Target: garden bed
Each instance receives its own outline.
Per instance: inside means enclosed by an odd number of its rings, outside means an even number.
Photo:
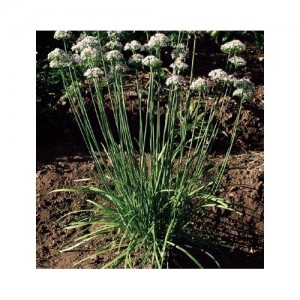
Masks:
[[[45,148],[38,158],[37,175],[37,268],[73,268],[74,262],[83,258],[88,253],[96,249],[97,244],[93,243],[75,251],[64,253],[59,252],[61,246],[75,236],[77,232],[63,229],[56,220],[71,211],[79,209],[84,203],[81,197],[56,193],[48,194],[51,190],[60,188],[74,186],[74,180],[89,176],[93,171],[93,163],[85,151],[74,144],[64,144]],[[228,187],[221,190],[221,195],[226,199],[234,203],[248,206],[242,210],[243,216],[218,210],[209,212],[205,219],[204,224],[196,224],[201,228],[205,227],[210,233],[224,240],[237,249],[231,254],[224,258],[225,267],[232,268],[263,268],[263,179],[263,151],[250,151],[246,153],[233,155],[230,161],[230,166],[240,166],[244,169],[232,169],[223,179],[224,184],[248,185],[250,187]],[[78,268],[100,268],[107,261],[95,259],[83,264]],[[192,267],[189,261],[186,261],[182,258],[174,258],[174,267]]]
[[[243,71],[257,85],[253,100],[245,103],[243,109],[235,142],[229,162],[229,171],[225,173],[219,195],[237,207],[240,214],[219,209],[207,209],[204,216],[200,218],[195,217],[194,225],[197,230],[206,232],[217,239],[224,242],[230,247],[220,253],[215,253],[222,268],[263,268],[264,264],[263,248],[264,214],[263,194],[264,164],[263,139],[264,133],[263,52],[256,49],[253,40],[246,40],[247,50],[244,57],[249,62]],[[89,260],[77,266],[73,266],[75,262],[94,252],[101,246],[101,239],[95,240],[71,251],[63,253],[59,251],[64,244],[73,239],[77,234],[76,230],[64,230],[56,220],[68,213],[83,208],[84,202],[81,195],[54,193],[49,194],[53,189],[68,188],[78,184],[75,180],[92,176],[94,169],[94,164],[90,157],[76,128],[70,122],[64,128],[58,126],[50,135],[52,139],[47,141],[47,134],[39,138],[37,148],[37,212],[36,219],[37,233],[36,264],[37,268],[100,268],[111,259],[109,254]],[[195,75],[202,76],[212,69],[218,67],[218,63],[224,58],[224,54],[220,53],[219,48],[212,40],[206,38],[200,41],[197,46],[195,65]],[[172,251],[171,256],[170,268],[192,268],[196,267],[193,263],[177,251]],[[225,133],[229,134],[234,119],[230,108],[237,106],[236,99],[231,99],[222,123]],[[221,159],[225,154],[222,137],[216,141],[214,159]],[[130,108],[132,115],[136,114],[135,108]],[[204,266],[213,267],[208,263]],[[59,137],[58,132],[64,132]],[[135,128],[133,123],[130,128]]]

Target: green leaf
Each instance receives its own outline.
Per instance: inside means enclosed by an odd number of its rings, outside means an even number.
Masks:
[[[63,189],[57,189],[49,192],[48,194],[60,192],[66,192],[77,193],[82,191],[78,188],[65,188]]]
[[[203,267],[197,259],[185,249],[173,243],[168,241],[167,243],[175,247],[182,252],[194,262],[198,267],[202,269]]]

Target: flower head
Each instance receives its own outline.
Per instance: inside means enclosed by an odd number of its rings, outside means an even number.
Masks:
[[[124,31],[107,31],[108,37],[112,40],[119,40],[119,39],[121,36],[123,32]]]
[[[188,65],[185,63],[179,58],[178,58],[174,61],[175,62],[171,64],[170,67],[176,70],[180,71],[184,70],[188,68]]]
[[[169,38],[165,35],[161,33],[157,33],[151,37],[149,41],[145,46],[146,49],[159,49],[163,47],[167,47],[169,42]]]
[[[246,90],[239,88],[237,89],[233,92],[233,96],[234,96],[245,99],[246,100],[250,100],[253,96],[253,91],[251,90]]]
[[[112,41],[108,41],[110,42],[106,43],[105,47],[110,50],[117,50],[121,51],[123,48],[123,44],[121,42],[114,40]]]
[[[116,50],[111,50],[113,51],[110,51],[105,54],[105,58],[108,62],[112,63],[116,63],[124,59],[123,55],[120,51]]]
[[[242,66],[246,65],[246,61],[241,57],[237,56],[234,56],[230,58],[229,61],[231,63],[236,67]]]
[[[48,55],[48,59],[50,62],[50,66],[51,68],[55,68],[66,67],[70,65],[72,61],[70,56],[64,51],[62,49],[56,48],[55,50],[51,51]]]
[[[235,54],[233,55],[243,52],[246,48],[246,47],[241,41],[237,40],[232,40],[234,41],[228,42],[226,43],[221,46],[221,51],[225,53],[231,54]]]
[[[205,92],[209,89],[210,85],[208,81],[207,80],[200,77],[196,78],[198,79],[193,80],[193,81],[190,86],[190,89],[199,92]]]
[[[126,44],[124,48],[125,52],[127,50],[131,50],[133,52],[142,48],[142,46],[138,41],[134,40],[129,43],[126,43]]]
[[[90,58],[96,58],[98,56],[99,52],[99,50],[95,48],[89,47],[87,47],[83,49],[80,56],[81,56],[82,60],[84,60],[84,61],[89,59]]]
[[[162,65],[162,61],[155,56],[153,55],[148,55],[150,56],[146,56],[143,60],[142,58],[142,64],[149,67],[154,68],[158,68]]]
[[[129,58],[128,63],[131,65],[136,65],[134,66],[141,65],[142,63],[142,59],[143,61],[144,56],[140,54],[134,54]]]
[[[235,82],[235,78],[231,75],[229,75],[224,71],[221,69],[214,69],[216,70],[212,70],[208,75],[213,80],[217,82],[222,82],[228,84],[233,84]]]
[[[69,39],[72,35],[71,31],[67,31],[59,30],[55,32],[54,37],[54,38],[58,40],[63,39]]]
[[[243,79],[236,80],[234,84],[235,87],[238,88],[247,89],[251,90],[249,89],[254,89],[254,84],[248,79],[243,78]]]
[[[175,74],[171,75],[171,76],[167,78],[166,83],[167,86],[172,85],[176,87],[183,85],[185,81],[183,77],[179,75],[174,75]]]
[[[86,47],[95,48],[99,47],[99,43],[97,38],[93,36],[86,36],[83,38],[79,38],[76,45],[73,45],[71,49],[74,51],[79,52],[83,51],[83,49],[88,48]]]
[[[245,79],[240,79],[235,81],[234,85],[237,89],[233,92],[233,96],[238,96],[236,97],[242,98],[248,100],[252,98],[254,93],[254,87],[253,83],[249,80],[244,78]]]
[[[184,44],[179,44],[172,50],[171,55],[171,57],[174,59],[185,59],[188,55],[189,51],[188,50]]]
[[[102,75],[103,75],[103,71],[100,68],[96,67],[94,68],[88,69],[84,74],[85,77],[87,77],[87,79],[92,79],[97,78]]]
[[[216,70],[212,70],[208,75],[212,80],[221,81],[227,80],[228,76],[229,76],[226,72],[221,69],[214,69]]]

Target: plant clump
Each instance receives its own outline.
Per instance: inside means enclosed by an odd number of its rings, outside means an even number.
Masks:
[[[235,211],[231,204],[218,196],[220,182],[225,171],[233,143],[241,112],[243,101],[251,99],[254,87],[250,80],[243,78],[239,79],[230,74],[230,70],[216,69],[208,73],[209,80],[203,77],[194,78],[194,61],[197,38],[196,34],[186,32],[178,35],[177,43],[168,54],[174,60],[169,69],[162,66],[161,49],[170,45],[170,39],[163,33],[157,33],[151,36],[143,48],[138,40],[127,41],[124,48],[120,41],[125,32],[110,32],[105,34],[97,32],[95,36],[83,34],[71,48],[71,53],[56,49],[48,55],[51,67],[60,68],[63,83],[71,108],[87,147],[94,162],[98,185],[91,178],[79,187],[73,187],[52,191],[79,193],[85,196],[87,208],[67,214],[76,216],[66,227],[70,229],[82,229],[82,235],[66,245],[62,251],[69,251],[101,236],[105,237],[102,246],[93,254],[84,259],[94,258],[108,252],[112,253],[112,259],[103,267],[148,268],[168,268],[170,261],[170,254],[175,249],[184,255],[200,268],[204,267],[202,262],[192,254],[191,247],[196,247],[219,267],[218,261],[209,251],[213,239],[205,234],[195,231],[191,217],[192,211],[198,213],[214,207]],[[227,103],[219,100],[231,96],[237,96],[241,98],[225,157],[218,166],[210,160],[212,147],[220,130],[220,122],[216,115],[225,111]],[[126,106],[128,90],[127,85],[133,90],[138,104],[138,120],[135,124],[138,136],[133,136]],[[221,46],[222,51],[230,54],[228,58],[235,68],[244,61],[234,55],[244,51],[246,47],[239,41],[235,40]],[[100,142],[91,119],[91,111],[95,116],[102,135]],[[183,43],[184,36],[188,39],[193,38],[193,49],[191,53]],[[132,51],[127,64],[122,51]],[[110,119],[106,108],[108,103],[113,115]],[[91,99],[88,106],[86,99],[87,89]],[[56,37],[68,36],[59,32],[54,33]],[[191,76],[182,75],[189,67]],[[186,62],[187,56],[191,57],[191,66]],[[65,38],[61,39],[67,49]],[[146,50],[150,54],[144,56]]]

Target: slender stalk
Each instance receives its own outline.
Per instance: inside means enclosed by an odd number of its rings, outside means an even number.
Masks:
[[[191,67],[190,80],[190,84],[192,83],[194,72],[194,65],[195,59],[196,43],[196,36],[194,33],[193,45],[192,60]]]

